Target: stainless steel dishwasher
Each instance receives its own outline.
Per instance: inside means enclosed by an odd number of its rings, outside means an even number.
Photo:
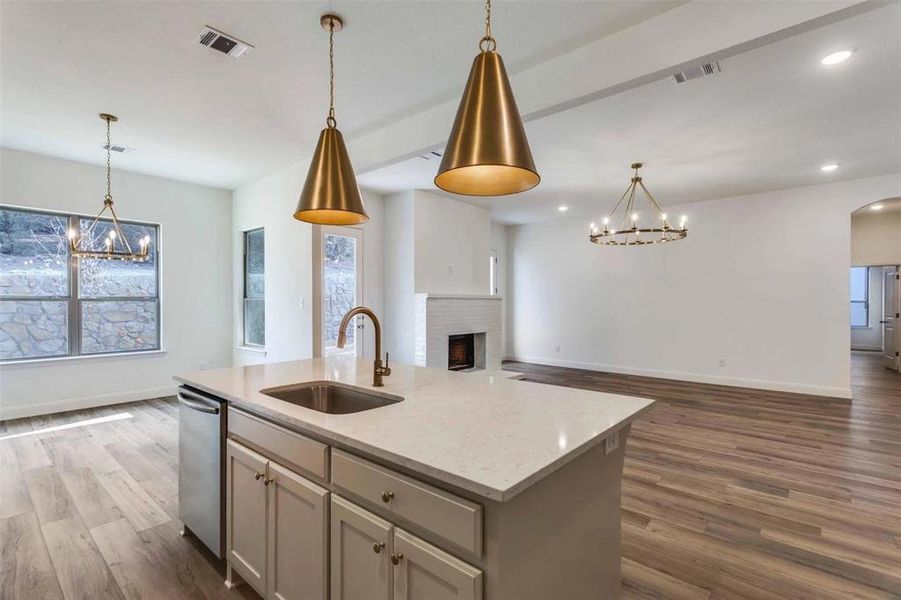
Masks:
[[[177,394],[180,405],[179,421],[179,516],[185,526],[183,535],[190,533],[199,539],[219,558],[224,557],[225,525],[224,496],[225,478],[224,442],[226,433],[227,405],[225,401],[182,385]]]

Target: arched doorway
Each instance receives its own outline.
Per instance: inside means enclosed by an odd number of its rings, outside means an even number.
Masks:
[[[887,198],[861,207],[851,213],[851,264],[849,282],[850,316],[852,363],[852,387],[856,378],[882,375],[880,368],[898,373],[901,369],[901,301],[901,198]]]

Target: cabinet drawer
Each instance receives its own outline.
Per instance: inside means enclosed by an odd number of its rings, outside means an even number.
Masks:
[[[342,451],[335,449],[332,453],[332,482],[352,494],[422,527],[461,548],[480,556],[482,551],[482,509],[480,505]]]
[[[327,481],[329,448],[324,444],[232,408],[228,414],[228,436],[236,438],[262,453],[283,464]]]

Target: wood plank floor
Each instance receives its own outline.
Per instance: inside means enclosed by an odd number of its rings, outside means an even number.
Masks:
[[[854,402],[512,363],[505,364],[531,381],[648,396],[660,400],[654,410],[636,423],[627,447],[623,499],[623,594],[625,598],[901,598],[901,378],[876,366],[872,355],[853,355]],[[74,598],[221,598],[255,597],[246,586],[230,593],[223,587],[223,567],[192,538],[181,538],[177,518],[177,406],[172,398],[148,401],[0,423],[0,600]]]
[[[178,409],[174,397],[5,422],[0,423],[0,600],[106,599],[257,598],[247,586],[229,592],[224,586],[224,566],[194,539],[179,536],[181,524],[177,519],[177,455]]]
[[[729,598],[796,599],[901,598],[901,376],[881,368],[876,353],[852,353],[853,401],[644,378],[508,362],[504,368],[523,373],[528,381],[651,397],[659,401],[652,411],[634,424],[626,451],[623,488],[623,598]]]

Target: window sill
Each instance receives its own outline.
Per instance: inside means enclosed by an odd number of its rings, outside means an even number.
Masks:
[[[21,366],[30,366],[46,364],[75,362],[111,359],[130,359],[140,357],[157,356],[155,357],[166,355],[168,351],[164,349],[153,350],[97,354],[74,356],[70,356],[39,358],[15,360],[6,362],[0,362],[0,369]]]
[[[267,355],[267,351],[265,347],[248,346],[244,345],[234,346],[234,349],[244,352],[258,354],[265,356]]]

